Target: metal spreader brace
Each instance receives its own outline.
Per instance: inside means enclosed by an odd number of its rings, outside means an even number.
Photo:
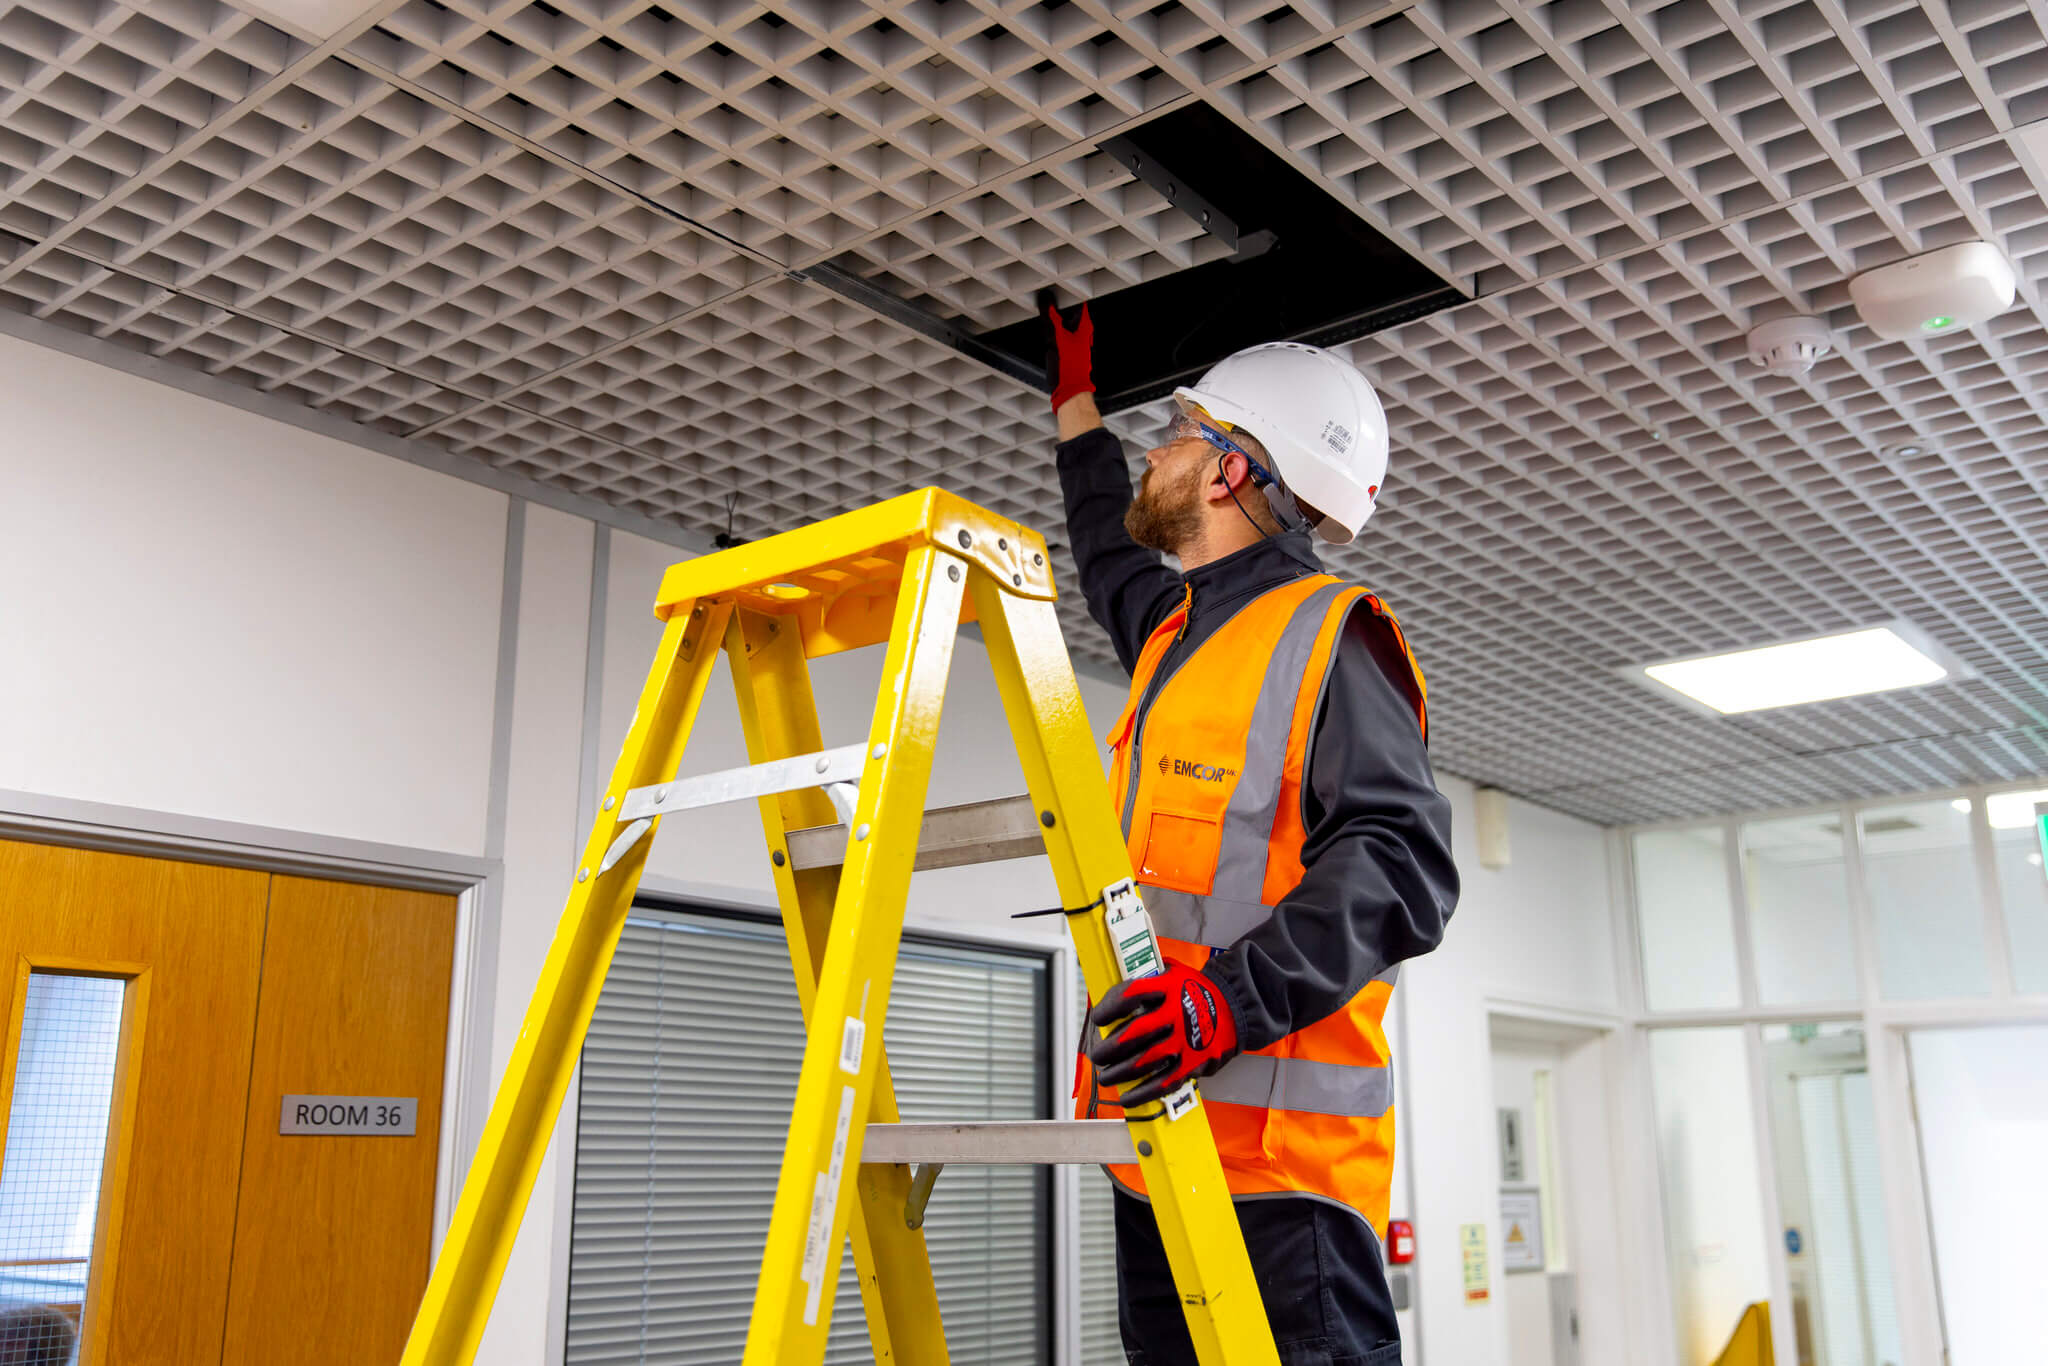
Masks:
[[[1088,984],[1098,999],[1126,974],[1105,918],[1114,913],[1131,964],[1130,914],[1142,917],[1128,857],[1056,620],[1043,538],[947,493],[926,489],[809,527],[670,567],[656,602],[665,630],[408,1342],[401,1366],[470,1366],[662,816],[723,800],[757,799],[808,1034],[743,1362],[808,1366],[823,1359],[842,1247],[850,1232],[876,1361],[927,1366],[949,1360],[921,1222],[938,1167],[951,1162],[1135,1162],[1141,1170],[1202,1366],[1278,1366],[1274,1346],[1204,1111],[1193,1093],[1124,1121],[900,1125],[882,1037],[912,870],[1045,852],[1055,877]],[[1029,796],[930,813],[923,809],[957,627],[979,620]],[[824,748],[807,661],[886,641],[887,652],[869,734],[863,744]],[[719,655],[729,662],[751,766],[681,781],[674,776]]]

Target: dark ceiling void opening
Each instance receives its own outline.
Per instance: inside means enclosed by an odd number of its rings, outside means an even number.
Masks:
[[[1244,347],[1282,339],[1332,346],[1466,301],[1468,297],[1375,230],[1353,211],[1209,106],[1198,103],[1159,117],[1103,147],[1233,250],[1234,255],[1090,300],[1096,333],[1095,376],[1100,407],[1111,413],[1149,402],[1196,378],[1213,363]],[[1037,318],[974,336],[974,352],[993,352],[1039,364],[1046,353],[1043,326]]]

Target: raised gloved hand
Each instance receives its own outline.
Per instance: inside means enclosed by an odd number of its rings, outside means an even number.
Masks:
[[[1240,1052],[1236,1021],[1218,983],[1200,971],[1170,960],[1162,973],[1119,982],[1088,1014],[1091,1028],[1110,1032],[1090,1040],[1089,1053],[1102,1083],[1119,1089],[1119,1104],[1126,1108],[1159,1099],[1190,1079],[1211,1074]]]
[[[1095,392],[1092,371],[1093,325],[1086,302],[1081,305],[1077,323],[1069,329],[1055,304],[1049,302],[1044,306],[1049,328],[1047,367],[1052,386],[1051,405],[1056,414],[1067,401],[1080,394]]]

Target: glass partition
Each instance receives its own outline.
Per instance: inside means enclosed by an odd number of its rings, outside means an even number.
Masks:
[[[1902,1360],[1882,1188],[1877,1161],[1876,1126],[1862,1028],[1831,1022],[1764,1026],[1763,1040],[1778,1193],[1800,1366],[1897,1366]]]
[[[1765,1227],[1745,1043],[1741,1027],[1652,1030],[1650,1039],[1657,1136],[1669,1268],[1681,1366],[1709,1366],[1718,1359],[1749,1305],[1769,1298]]]
[[[1974,804],[1967,799],[1935,800],[1863,810],[1859,816],[1865,879],[1874,920],[1883,994],[1890,999],[1978,996],[1989,991],[1983,914],[1970,826]]]
[[[1645,994],[1649,1009],[1659,1011],[1741,1005],[1724,835],[1719,826],[1638,833],[1634,838],[1635,882],[1641,932]]]
[[[2048,1329],[2042,1310],[2048,1274],[2048,1172],[2048,1025],[2009,1026],[1915,1031],[1908,1039],[1949,1366],[2007,1366],[2048,1360]]]
[[[2020,992],[2048,994],[2048,875],[2043,866],[2044,847],[2036,805],[2048,803],[2048,789],[1992,795],[1987,802],[2002,907],[2012,959],[2015,989]]]
[[[1859,995],[1856,953],[1848,897],[1842,818],[1831,813],[1751,822],[1741,827],[1743,864],[1759,996],[1765,1005],[1854,1001]]]

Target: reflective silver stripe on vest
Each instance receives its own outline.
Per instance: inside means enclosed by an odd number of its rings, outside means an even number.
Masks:
[[[1225,948],[1268,920],[1273,908],[1255,900],[1243,901],[1202,895],[1145,885],[1140,892],[1157,935],[1214,948]]]
[[[1279,1110],[1358,1118],[1378,1118],[1385,1114],[1394,1102],[1391,1067],[1358,1066],[1296,1058],[1280,1058],[1249,1054],[1236,1057],[1212,1076],[1198,1082],[1199,1093],[1207,1100]]]
[[[1286,767],[1294,716],[1306,679],[1307,667],[1332,602],[1350,586],[1340,582],[1327,584],[1313,592],[1296,607],[1271,652],[1247,729],[1245,759],[1223,819],[1211,896],[1231,901],[1257,903],[1261,898]]]
[[[1268,920],[1274,908],[1258,902],[1237,901],[1145,885],[1141,894],[1157,935],[1216,949],[1226,948]],[[1370,981],[1392,985],[1397,984],[1401,965],[1396,963],[1377,974]]]

